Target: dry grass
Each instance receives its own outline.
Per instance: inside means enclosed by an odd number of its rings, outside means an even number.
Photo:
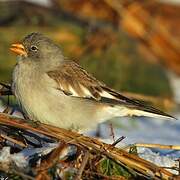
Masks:
[[[33,127],[32,122],[31,124],[24,120],[2,113],[0,113],[0,124],[10,127],[31,131],[31,132],[43,134],[52,138],[54,138],[64,143],[54,150],[49,158],[50,159],[45,160],[46,163],[42,163],[40,167],[44,167],[36,172],[38,172],[37,176],[41,179],[40,176],[45,173],[48,169],[57,163],[57,158],[61,152],[64,146],[69,144],[77,146],[80,151],[83,152],[84,156],[80,167],[80,171],[77,176],[83,176],[84,172],[82,171],[87,171],[86,166],[89,160],[89,156],[93,157],[94,156],[98,156],[100,159],[105,157],[128,169],[138,175],[141,175],[147,177],[151,177],[157,179],[171,179],[176,177],[173,174],[163,168],[159,167],[156,165],[138,157],[138,156],[129,153],[121,149],[115,147],[111,145],[101,142],[94,138],[85,136],[81,134],[67,130],[58,128],[43,124],[39,124],[37,127]],[[22,145],[14,139],[14,142],[24,147],[24,145]]]

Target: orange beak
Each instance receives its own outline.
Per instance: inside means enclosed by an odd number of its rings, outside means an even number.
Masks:
[[[16,44],[12,44],[10,50],[18,55],[22,55],[27,56],[27,52],[25,50],[24,46],[22,44],[18,43]]]

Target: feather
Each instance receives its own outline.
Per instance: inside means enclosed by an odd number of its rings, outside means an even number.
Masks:
[[[61,66],[59,66],[56,70],[48,72],[49,77],[55,80],[57,84],[57,89],[61,90],[65,95],[72,96],[77,98],[81,98],[92,101],[98,102],[107,106],[108,107],[114,107],[112,106],[120,107],[124,107],[126,111],[125,115],[127,115],[144,116],[142,115],[153,117],[157,117],[161,116],[169,118],[175,118],[170,115],[151,106],[146,105],[143,103],[137,100],[133,100],[129,98],[124,96],[118,92],[110,88],[109,88],[103,83],[94,78],[93,76],[88,73],[77,64],[75,62],[71,61],[64,61]],[[123,113],[119,111],[119,112],[123,114]],[[118,115],[121,116],[121,114]]]

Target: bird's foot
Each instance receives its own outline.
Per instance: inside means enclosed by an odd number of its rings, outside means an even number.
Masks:
[[[28,123],[30,123],[30,125],[34,128],[38,128],[40,125],[41,124],[40,121],[37,121],[29,119]]]
[[[38,121],[33,120],[28,117],[25,113],[22,113],[23,116],[25,121],[30,124],[33,128],[36,128],[40,126],[40,122]]]

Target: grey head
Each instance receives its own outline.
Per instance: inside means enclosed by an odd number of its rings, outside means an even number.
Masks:
[[[23,39],[22,44],[24,45],[25,49],[26,53],[27,51],[27,56],[30,58],[44,58],[51,54],[52,55],[59,52],[60,51],[61,53],[61,51],[60,47],[56,45],[53,41],[48,38],[40,33],[32,33],[28,35]]]
[[[21,44],[13,44],[11,50],[17,54],[22,56],[22,60],[27,61],[32,61],[33,63],[38,65],[42,67],[48,67],[46,68],[54,67],[58,66],[64,59],[61,49],[58,45],[57,45],[50,39],[40,33],[35,33],[35,32],[28,35],[22,40]]]

